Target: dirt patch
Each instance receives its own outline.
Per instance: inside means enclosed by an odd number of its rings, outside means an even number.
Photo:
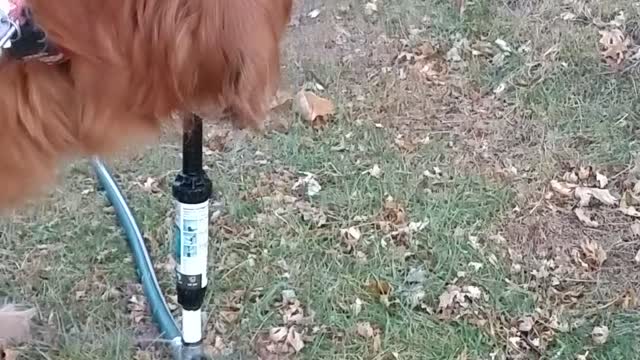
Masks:
[[[618,202],[609,206],[592,202],[586,207],[581,207],[579,200],[574,197],[563,197],[553,193],[549,187],[543,192],[537,192],[538,200],[525,208],[518,209],[517,213],[505,227],[505,237],[511,247],[513,264],[522,265],[527,277],[538,283],[544,281],[551,291],[578,291],[582,306],[592,307],[619,306],[625,309],[638,307],[634,289],[640,284],[637,256],[640,247],[639,224],[635,217],[623,213]],[[633,185],[632,176],[627,173],[628,169],[616,172],[613,167],[610,171],[615,174],[611,182],[603,190],[617,197],[633,196]]]

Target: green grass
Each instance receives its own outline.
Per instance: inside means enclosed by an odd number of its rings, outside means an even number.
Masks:
[[[294,290],[307,313],[314,312],[315,339],[306,343],[302,359],[375,359],[371,341],[355,334],[356,324],[365,321],[381,329],[382,350],[406,359],[484,359],[505,345],[500,324],[494,337],[487,326],[475,326],[469,317],[445,321],[423,309],[413,309],[406,304],[407,275],[413,270],[424,270],[424,307],[437,308],[438,298],[463,270],[466,274],[457,284],[478,286],[487,297],[475,306],[494,323],[498,314],[508,321],[533,312],[541,305],[535,293],[506,283],[508,278],[518,283],[527,281],[526,276],[514,279],[498,248],[487,239],[514,207],[515,188],[458,164],[459,152],[449,147],[448,138],[437,139],[408,155],[394,146],[394,131],[373,126],[382,116],[402,116],[355,110],[346,105],[352,100],[341,91],[357,79],[369,98],[362,108],[375,109],[385,91],[359,76],[367,70],[337,66],[332,60],[321,57],[304,65],[330,85],[328,95],[339,105],[335,122],[316,132],[297,118],[288,134],[274,134],[239,143],[206,158],[210,176],[224,201],[224,214],[212,231],[211,284],[205,306],[213,317],[229,305],[227,299],[233,291],[245,290],[252,294],[241,299],[241,321],[227,325],[221,338],[237,341],[237,349],[248,350],[256,333],[283,324],[276,305],[283,290]],[[531,53],[509,57],[500,68],[480,59],[470,60],[463,74],[471,83],[487,89],[522,78],[532,61],[544,62],[541,53],[558,44],[557,57],[543,64],[545,79],[534,85],[511,88],[504,96],[506,102],[530,113],[530,119],[545,131],[544,144],[552,153],[551,159],[542,159],[533,167],[554,166],[543,162],[576,157],[601,164],[625,164],[637,148],[637,90],[632,76],[606,74],[596,54],[597,33],[593,28],[553,20],[563,10],[544,1],[521,2],[532,6],[531,13],[513,17],[504,3],[481,0],[470,2],[462,19],[447,1],[400,0],[381,6],[379,21],[367,24],[369,30],[405,39],[413,28],[428,25],[427,36],[449,45],[457,33],[471,40],[503,38],[515,48],[530,41]],[[3,222],[0,245],[0,296],[38,306],[41,322],[37,338],[42,340],[23,349],[28,359],[133,359],[135,339],[154,337],[151,326],[133,322],[126,302],[137,294],[135,274],[127,246],[103,195],[94,191],[96,184],[85,161],[68,169],[63,186],[46,202]],[[180,165],[177,145],[151,148],[138,158],[115,162],[119,181],[144,231],[155,262],[162,264],[171,250],[171,196],[167,185]],[[602,312],[566,333],[557,334],[544,356],[553,359],[571,359],[588,349],[593,360],[629,358],[637,351],[638,314]],[[403,205],[410,221],[429,223],[407,243],[396,244],[374,225],[389,195]],[[296,206],[256,198],[255,189],[263,189],[261,196],[294,195],[290,186],[305,173],[314,173],[322,188],[317,197],[297,201],[315,214],[324,213],[327,223],[320,228],[306,220]],[[393,287],[391,299],[399,301],[388,308],[366,290],[371,278],[386,282]],[[357,225],[363,234],[352,253],[346,252],[339,231]],[[594,348],[589,341],[592,327],[606,323],[612,331],[607,345]],[[162,178],[161,192],[153,195],[141,187],[147,177]],[[161,285],[170,296],[175,293],[170,272],[159,270]],[[422,173],[440,167],[444,176],[436,182],[422,177]],[[347,309],[357,298],[364,302],[358,315]],[[376,164],[384,171],[378,179],[365,173]],[[472,246],[469,236],[479,236],[480,248]],[[632,9],[630,1],[618,6]],[[353,1],[354,12],[363,5]],[[470,263],[482,263],[477,271]]]

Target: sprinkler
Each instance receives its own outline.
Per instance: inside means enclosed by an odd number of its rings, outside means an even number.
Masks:
[[[212,183],[203,168],[203,153],[202,148],[203,126],[202,119],[194,114],[190,118],[184,120],[183,137],[183,163],[182,170],[175,178],[172,189],[172,193],[175,200],[175,222],[174,227],[176,270],[176,286],[178,298],[178,302],[182,307],[182,338],[184,354],[183,359],[197,359],[204,358],[202,354],[202,314],[201,309],[208,284],[207,273],[209,222],[209,204],[212,194]]]
[[[208,284],[207,272],[209,221],[209,203],[212,197],[212,183],[203,169],[202,136],[203,125],[201,117],[194,115],[184,120],[183,137],[183,159],[182,169],[173,182],[172,193],[175,202],[174,247],[176,262],[176,286],[178,301],[182,308],[182,332],[178,327],[161,292],[142,234],[130,209],[116,182],[100,159],[94,157],[92,164],[100,185],[114,208],[117,217],[124,230],[132,252],[137,271],[154,318],[165,340],[170,342],[174,360],[201,360],[212,359],[204,352],[203,345],[202,307]]]

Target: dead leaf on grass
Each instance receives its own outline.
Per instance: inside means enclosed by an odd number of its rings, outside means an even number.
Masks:
[[[277,327],[270,329],[268,336],[258,339],[258,352],[261,359],[280,359],[282,356],[287,357],[296,353],[299,353],[305,346],[302,334],[297,330],[295,326],[290,327]]]
[[[365,321],[366,322],[361,322],[357,323],[356,327],[356,331],[357,335],[366,339],[372,339],[372,349],[374,353],[378,353],[381,348],[381,343],[380,330],[373,327],[370,323]]]
[[[624,62],[627,53],[631,45],[631,40],[624,32],[619,29],[613,29],[609,30],[603,30],[599,31],[601,38],[599,41],[601,54],[606,62],[611,66],[615,68],[619,67]]]
[[[354,316],[358,316],[362,310],[362,307],[364,303],[360,298],[356,298],[355,302],[349,306],[349,308],[353,314]]]
[[[577,184],[579,180],[578,176],[575,171],[568,171],[570,172],[566,172],[563,176],[563,180],[565,180],[565,181],[573,184]]]
[[[607,186],[608,182],[608,178],[604,175],[599,172],[596,172],[596,181],[598,182],[598,186],[601,188],[605,188]]]
[[[598,200],[605,205],[611,206],[616,204],[617,200],[607,189],[602,189],[587,187],[575,187],[574,194],[575,198],[579,200],[578,206],[582,207],[586,207],[590,204],[592,197]]]
[[[553,191],[564,196],[570,196],[573,194],[574,190],[577,186],[578,185],[568,183],[566,182],[560,182],[556,180],[551,180],[550,184]]]
[[[588,265],[595,269],[600,268],[607,259],[607,254],[605,250],[601,246],[595,242],[590,240],[585,240],[581,245],[582,252]]]
[[[296,353],[299,353],[304,347],[304,342],[300,333],[296,331],[295,327],[293,327],[289,329],[289,330],[286,341],[293,348]]]
[[[577,175],[580,180],[587,180],[591,175],[593,170],[591,166],[581,166],[578,170],[578,171]]]
[[[441,312],[442,316],[446,319],[450,318],[455,311],[461,308],[468,308],[474,300],[478,300],[482,298],[482,290],[475,286],[468,286],[460,287],[456,285],[449,285],[444,293],[439,296],[439,300],[438,311]]]
[[[383,219],[388,222],[394,225],[402,225],[406,224],[407,219],[406,215],[406,211],[402,205],[395,201],[393,197],[390,196],[385,199],[385,202],[383,208]]]
[[[131,318],[135,324],[142,322],[147,316],[147,311],[146,298],[141,295],[134,295],[129,298],[127,306],[128,310],[129,308]]]
[[[324,226],[327,222],[327,217],[323,210],[312,206],[309,202],[297,202],[296,207],[300,213],[304,221],[318,228]]]
[[[391,285],[387,282],[382,280],[371,280],[368,284],[367,288],[370,294],[379,300],[385,307],[389,307],[391,303],[390,299],[393,289]]]
[[[365,15],[370,16],[372,16],[378,12],[378,8],[375,0],[372,2],[368,2],[365,4],[364,11]]]
[[[271,123],[269,124],[271,129],[277,132],[286,133],[291,126],[291,121],[292,117],[287,115],[292,108],[294,101],[294,97],[293,93],[287,90],[278,89],[278,90],[271,103],[271,113],[275,116],[270,116]]]
[[[609,330],[607,326],[598,326],[593,329],[591,336],[592,334],[592,339],[595,345],[602,345],[606,343],[609,335]]]
[[[363,173],[363,174],[367,174],[375,178],[379,179],[381,176],[383,172],[381,168],[380,168],[378,164],[374,164],[372,168],[364,172]]]
[[[535,321],[533,317],[529,316],[526,316],[518,320],[518,330],[521,332],[530,332],[533,328],[535,324]]]
[[[296,95],[295,100],[296,109],[306,121],[308,121],[315,130],[325,126],[333,115],[335,111],[335,107],[332,101],[315,95],[313,92],[302,90]]]
[[[640,211],[638,211],[635,207],[630,205],[633,201],[633,195],[628,192],[625,192],[622,197],[620,201],[619,208],[618,210],[624,214],[628,216],[639,218],[640,218]]]
[[[368,322],[358,322],[356,326],[356,333],[360,336],[368,339],[373,337],[374,335],[374,330],[370,323]]]
[[[628,288],[620,297],[617,303],[623,310],[628,310],[634,308],[638,305],[638,300],[636,292],[633,288]]]
[[[360,230],[356,227],[352,227],[340,230],[341,237],[343,242],[347,247],[348,250],[350,251],[354,249],[358,243],[362,235]]]
[[[584,208],[575,208],[574,212],[580,221],[581,222],[585,225],[589,227],[596,228],[600,226],[600,224],[596,221],[592,220],[590,216],[586,214]]]
[[[306,176],[302,178],[298,179],[298,180],[292,187],[293,191],[303,190],[306,195],[310,197],[316,196],[320,192],[322,188],[318,181],[316,179],[314,174],[306,174]]]
[[[401,135],[399,135],[394,141],[395,144],[399,149],[408,153],[412,153],[416,151],[417,147],[417,145],[414,141],[410,139],[406,139]]]
[[[590,353],[591,352],[587,351],[583,354],[580,354],[576,355],[576,360],[588,360],[588,357]]]

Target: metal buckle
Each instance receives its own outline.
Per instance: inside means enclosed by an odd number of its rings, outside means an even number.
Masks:
[[[2,10],[0,10],[0,48],[7,48],[11,46],[11,42],[20,39],[20,27]]]

